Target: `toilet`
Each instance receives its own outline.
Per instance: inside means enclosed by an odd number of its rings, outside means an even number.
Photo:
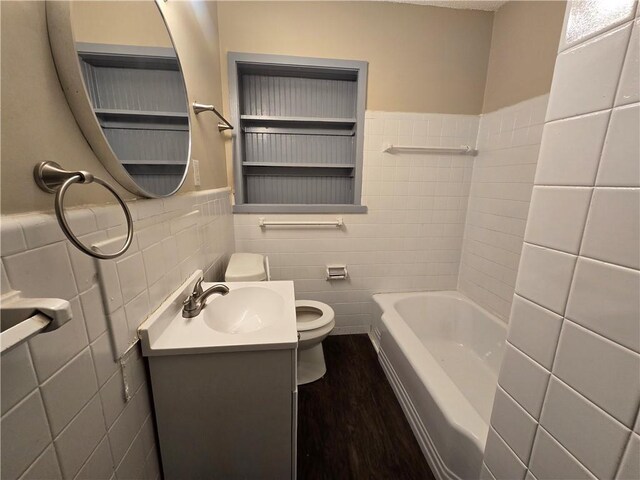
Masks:
[[[309,300],[298,300],[295,302],[298,336],[297,371],[297,384],[302,385],[318,380],[326,374],[326,366],[322,346],[322,342],[334,328],[335,324],[333,309],[325,303]],[[268,270],[268,262],[263,255],[250,253],[234,253],[231,257],[225,273],[225,282],[234,282],[265,281],[270,280]]]

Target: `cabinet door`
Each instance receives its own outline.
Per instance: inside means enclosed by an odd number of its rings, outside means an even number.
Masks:
[[[236,352],[200,355],[180,355],[149,358],[153,393],[163,467],[166,480],[212,478],[229,479],[252,478],[277,479],[292,478],[294,461],[292,399],[292,350],[273,350],[260,352]]]

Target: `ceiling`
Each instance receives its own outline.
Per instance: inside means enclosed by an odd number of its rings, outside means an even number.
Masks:
[[[433,6],[460,9],[467,9],[491,11],[496,11],[504,4],[508,2],[505,0],[501,1],[487,0],[390,0],[401,3],[409,3],[421,5]]]

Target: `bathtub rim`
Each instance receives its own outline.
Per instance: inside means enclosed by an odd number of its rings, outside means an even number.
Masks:
[[[431,296],[450,297],[468,304],[503,329],[505,342],[507,335],[507,324],[501,320],[495,315],[483,308],[458,291],[424,291],[397,293],[378,293],[373,295],[374,300],[382,310],[381,320],[383,327],[393,338],[402,351],[410,365],[428,390],[449,425],[460,433],[470,438],[480,451],[484,451],[490,420],[485,421],[450,378],[400,314],[395,307],[396,302],[403,299],[418,296]],[[416,352],[412,356],[406,352]],[[381,342],[380,349],[384,347]],[[381,331],[381,336],[386,332]]]

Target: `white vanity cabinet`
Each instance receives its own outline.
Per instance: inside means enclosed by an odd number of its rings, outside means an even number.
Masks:
[[[296,389],[296,349],[274,350],[229,352],[189,355],[154,356],[149,358],[154,405],[159,438],[160,452],[165,479],[295,479],[297,394]]]
[[[224,284],[228,290],[224,295],[214,293],[206,297],[204,308],[190,318],[183,318],[183,302],[192,292],[202,272],[196,272],[151,316],[138,329],[143,355],[148,359],[163,473],[166,480],[296,479],[296,448],[297,406],[296,361],[297,336],[293,282],[231,282]],[[202,283],[205,293],[213,284]]]

